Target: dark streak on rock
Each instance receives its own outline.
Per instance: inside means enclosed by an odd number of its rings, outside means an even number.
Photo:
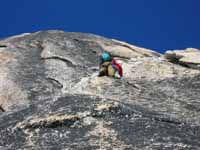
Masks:
[[[171,117],[166,115],[151,111],[148,110],[143,108],[140,106],[135,105],[131,105],[126,103],[121,102],[121,104],[119,108],[120,108],[120,112],[127,112],[122,114],[124,115],[122,116],[131,116],[135,114],[143,118],[145,118],[156,121],[178,125],[183,124],[188,124],[185,121],[179,120],[176,118]],[[115,110],[116,112],[116,107]],[[113,101],[115,101],[114,99]],[[118,111],[119,113],[119,110]]]

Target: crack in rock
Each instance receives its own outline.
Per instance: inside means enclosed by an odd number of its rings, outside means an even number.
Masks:
[[[74,64],[69,60],[68,59],[57,56],[54,56],[50,57],[43,58],[41,59],[48,60],[52,59],[57,60],[64,61],[68,66],[72,67],[76,67],[76,65]]]
[[[164,117],[160,116],[162,117],[153,116],[149,116],[152,120],[159,121],[160,122],[173,124],[178,125],[185,123],[183,122],[173,118],[162,116]]]
[[[57,80],[53,78],[50,78],[50,77],[46,79],[53,81],[55,84],[56,82],[56,85],[60,86],[58,87],[62,89],[63,88],[63,84],[62,84]]]
[[[0,48],[6,48],[8,46],[6,45],[0,45]]]
[[[5,110],[0,104],[0,111],[5,112]]]

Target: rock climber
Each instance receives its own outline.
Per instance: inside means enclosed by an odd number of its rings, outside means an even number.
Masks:
[[[98,76],[109,76],[113,77],[120,78],[123,76],[123,71],[122,66],[119,61],[115,60],[111,55],[109,52],[103,52],[100,57],[100,61],[99,72]]]

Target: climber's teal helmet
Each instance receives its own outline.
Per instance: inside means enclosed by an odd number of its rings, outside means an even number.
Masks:
[[[112,58],[110,54],[111,53],[105,52],[103,52],[101,56],[104,62],[105,61],[111,61],[112,59]]]

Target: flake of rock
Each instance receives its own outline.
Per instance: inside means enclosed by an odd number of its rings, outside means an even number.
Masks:
[[[185,50],[179,50],[171,51],[167,51],[165,54],[166,59],[168,59],[170,61],[181,64],[182,65],[184,65],[190,68],[196,69],[200,69],[200,50],[192,48],[188,48]]]

